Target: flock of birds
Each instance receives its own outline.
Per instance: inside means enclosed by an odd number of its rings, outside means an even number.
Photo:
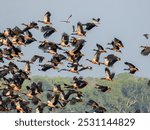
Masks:
[[[67,71],[71,73],[79,74],[81,71],[92,70],[92,66],[85,65],[81,64],[81,60],[85,56],[82,50],[86,45],[86,41],[84,38],[88,32],[96,27],[100,24],[100,18],[93,18],[88,22],[84,24],[78,21],[76,26],[72,26],[73,29],[71,35],[64,32],[61,38],[60,43],[57,43],[47,40],[51,35],[57,31],[53,26],[51,18],[51,14],[48,10],[45,14],[43,19],[36,22],[33,21],[27,24],[21,24],[25,27],[22,29],[17,26],[13,28],[7,28],[2,32],[0,34],[0,61],[2,65],[0,68],[0,81],[1,79],[0,89],[1,93],[0,98],[0,111],[7,112],[14,111],[22,113],[38,112],[42,113],[46,107],[51,111],[59,109],[64,109],[68,103],[73,105],[77,103],[83,102],[82,98],[84,95],[82,89],[86,87],[89,83],[81,76],[74,76],[71,83],[69,84],[64,83],[63,89],[59,83],[54,83],[52,89],[47,91],[46,97],[48,101],[42,101],[40,97],[44,91],[42,82],[32,82],[31,85],[27,85],[24,91],[22,89],[23,84],[25,80],[30,80],[31,70],[31,66],[37,62],[39,63],[39,67],[38,71],[46,72],[50,69],[60,72]],[[115,65],[115,63],[120,61],[121,59],[112,53],[104,57],[104,62],[100,62],[100,56],[104,53],[108,54],[108,50],[114,51],[118,53],[122,53],[121,50],[124,46],[121,40],[114,38],[111,43],[107,43],[109,47],[105,48],[100,44],[96,44],[95,49],[93,49],[93,59],[86,59],[86,61],[97,66],[104,65],[105,69],[106,76],[100,79],[105,80],[112,81],[115,76],[115,73],[111,72],[111,67]],[[43,41],[39,41],[39,45],[38,48],[43,51],[43,55],[34,55],[31,59],[25,60],[21,57],[25,54],[21,51],[21,47],[25,47],[36,42],[38,42],[31,32],[33,29],[40,30],[42,33],[45,40]],[[85,104],[91,106],[92,111],[100,113],[106,112],[107,110],[95,101],[91,99]],[[129,62],[125,62],[123,63],[129,67],[124,69],[130,72],[128,73],[134,74],[139,70],[136,66]],[[107,86],[100,84],[96,84],[94,89],[97,89],[102,92],[106,92],[111,90],[111,88]],[[150,55],[150,46],[140,46],[143,48],[141,52],[142,55]],[[45,60],[44,53],[48,53],[53,58],[45,63],[42,62]],[[60,21],[69,24],[72,16],[71,14],[66,20]],[[19,62],[25,65],[24,69],[19,68],[17,64]],[[59,65],[63,64],[64,62],[68,64],[64,68],[60,68]],[[150,34],[143,34],[148,39],[150,36]],[[32,109],[31,104],[37,107],[35,110]]]

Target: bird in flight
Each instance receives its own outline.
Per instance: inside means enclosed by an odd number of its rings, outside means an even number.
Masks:
[[[102,64],[109,67],[112,67],[116,62],[121,60],[121,59],[113,54],[110,54],[106,57],[104,57],[104,63],[100,63]]]
[[[98,91],[105,92],[110,91],[112,89],[110,87],[97,84],[96,83],[96,87],[95,87]]]
[[[141,52],[142,55],[146,56],[150,54],[150,46],[141,46],[141,48],[143,48]]]
[[[85,36],[86,36],[86,32],[83,27],[83,24],[80,22],[78,22],[77,25],[76,29],[74,25],[71,27],[73,27],[73,31],[72,35]]]
[[[92,21],[91,22],[96,24],[100,24],[100,18],[95,19],[97,18],[92,18]]]
[[[111,50],[118,52],[120,52],[121,54],[121,52],[120,48],[124,48],[124,46],[121,40],[120,40],[116,38],[114,38],[114,40],[110,43],[108,43],[108,45],[112,45],[112,48],[105,48]]]
[[[69,14],[69,17],[65,20],[59,21],[61,22],[70,23],[70,18],[72,17],[72,13],[70,16]]]
[[[92,111],[96,113],[103,113],[107,111],[106,108],[105,108],[101,106],[96,102],[94,100],[90,99],[87,103],[87,105],[91,106],[93,110]]]
[[[100,57],[101,53],[106,53],[106,49],[105,51],[104,49],[100,44],[96,44],[97,48],[98,49],[93,49],[93,51],[97,51],[96,52],[92,60],[86,59],[88,61],[94,64],[100,65],[101,64],[99,60],[100,60]]]
[[[53,24],[51,22],[50,16],[51,18],[51,13],[48,11],[47,11],[44,16],[43,20],[38,20],[38,22],[40,22],[47,25]]]
[[[150,35],[150,34],[143,34],[143,36],[147,39],[149,39]]]
[[[106,77],[104,78],[100,78],[103,80],[105,80],[112,81],[115,75],[115,73],[111,73],[109,69],[109,68],[106,67],[105,70]]]
[[[100,18],[94,19],[96,18],[92,18],[92,20],[91,21],[86,23],[87,24],[81,24],[86,27],[84,28],[89,31],[90,30],[95,27],[99,27],[98,26],[97,24],[101,24],[98,22],[100,22]]]
[[[123,69],[125,70],[129,70],[129,73],[134,74],[136,74],[134,73],[140,70],[134,66],[136,65],[131,64],[133,63],[125,62],[125,65],[128,65],[130,67],[127,69]]]

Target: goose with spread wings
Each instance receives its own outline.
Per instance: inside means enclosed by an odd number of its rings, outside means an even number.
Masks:
[[[127,62],[125,62],[123,63],[129,67],[128,69],[124,69],[124,70],[128,70],[130,72],[128,73],[134,74],[138,71],[140,70],[136,67],[136,66],[131,63]]]
[[[97,45],[96,43],[97,49],[93,49],[93,51],[96,51],[102,53],[106,53],[107,52],[102,45],[101,45],[97,43]]]
[[[47,11],[44,16],[43,20],[42,21],[40,20],[37,21],[47,25],[48,24],[52,24],[51,21],[50,16],[51,18],[51,13],[48,11]]]
[[[92,18],[91,22],[87,22],[87,23],[81,25],[85,26],[85,29],[89,31],[90,30],[94,28],[95,26],[96,28],[98,23],[99,25],[100,19],[101,18],[94,19],[96,18]]]
[[[84,47],[84,43],[80,44],[79,44],[71,50],[63,52],[66,53],[67,53],[71,56],[75,57],[75,55],[79,53],[82,49]]]
[[[37,60],[39,60],[39,63],[43,63],[42,62],[45,58],[45,57],[37,55],[35,55],[31,58],[30,62],[31,60],[31,63],[33,63]]]
[[[104,78],[100,78],[103,80],[105,80],[112,81],[115,75],[115,73],[111,73],[109,69],[109,68],[106,67],[105,70],[106,77]]]
[[[82,44],[86,42],[87,41],[81,38],[74,37],[72,36],[69,42],[70,42],[72,46],[77,46],[78,44]]]
[[[56,32],[56,29],[53,27],[49,25],[45,25],[47,26],[42,26],[41,29],[42,34],[43,32],[43,37],[46,38],[50,37],[52,34]]]
[[[99,113],[103,113],[107,111],[106,108],[105,108],[101,106],[95,101],[91,99],[87,102],[87,106],[88,105],[92,107],[92,112]]]
[[[64,32],[62,35],[60,45],[63,47],[69,47],[70,46],[69,43],[69,35],[68,34]]]
[[[107,92],[111,90],[111,88],[107,86],[96,84],[96,87],[95,88],[99,91],[103,92]]]
[[[76,30],[74,24],[73,27],[73,31],[72,35],[85,36],[86,35],[86,31],[85,31],[81,22],[79,22],[78,21],[77,26]]]
[[[46,53],[52,54],[53,55],[57,54],[58,50],[64,50],[59,46],[60,45],[51,41],[45,40],[44,41],[40,41],[41,44],[37,47],[42,50]]]
[[[25,26],[25,29],[24,27],[23,32],[29,31],[29,30],[34,28],[35,29],[39,29],[39,27],[37,23],[33,21],[28,24],[23,23],[21,24]]]
[[[96,45],[98,49],[93,49],[95,52],[96,50],[96,52],[93,59],[92,60],[88,59],[85,59],[92,63],[95,64],[100,65],[101,64],[99,60],[100,58],[101,53],[106,53],[106,52],[103,47],[99,44],[96,44]]]
[[[121,60],[121,59],[113,54],[109,54],[108,56],[104,57],[104,63],[100,63],[102,64],[109,67],[112,67],[116,62]]]

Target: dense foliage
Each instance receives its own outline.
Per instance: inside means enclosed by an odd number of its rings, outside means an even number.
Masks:
[[[87,105],[88,100],[91,99],[95,100],[99,104],[107,109],[107,112],[113,113],[124,112],[128,113],[129,112],[135,112],[140,110],[140,111],[145,113],[150,112],[150,86],[147,85],[148,79],[144,78],[136,77],[127,73],[124,73],[117,75],[114,80],[109,82],[107,81],[103,81],[98,78],[94,78],[88,77],[84,80],[88,81],[88,85],[80,91],[84,92],[83,93],[83,102],[77,103],[74,105],[69,104],[63,109],[59,109],[51,112],[86,112],[84,111],[92,112],[91,107]],[[65,89],[63,84],[66,83],[70,84],[72,80],[72,78],[68,77],[64,78],[60,77],[53,77],[55,78],[45,77],[36,76],[32,77],[32,81],[42,81],[43,83],[43,89],[45,90],[43,94],[42,95],[42,101],[46,101],[46,93],[52,88],[54,83],[60,83],[63,89]],[[99,91],[95,88],[95,84],[107,85],[107,86],[111,87],[111,91],[106,92],[104,93]],[[24,85],[24,89],[27,84],[31,84],[29,82],[25,82]],[[49,111],[45,109],[45,112],[49,112]]]

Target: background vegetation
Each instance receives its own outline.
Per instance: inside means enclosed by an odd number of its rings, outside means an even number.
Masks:
[[[93,99],[94,100],[102,106],[106,108],[108,112],[112,113],[135,112],[139,110],[144,113],[150,112],[150,86],[148,86],[148,79],[144,78],[136,77],[127,73],[124,73],[117,75],[114,80],[115,81],[103,81],[98,78],[94,78],[88,77],[84,80],[88,81],[88,85],[80,91],[84,92],[83,93],[83,102],[79,103],[77,103],[74,105],[69,104],[63,109],[61,109],[54,112],[86,112],[84,111],[92,112],[91,107],[86,105],[89,99]],[[64,78],[60,77],[56,77],[52,78],[48,77],[34,76],[31,82],[33,81],[37,82],[38,81],[42,81],[43,83],[43,89],[45,90],[41,97],[43,101],[46,100],[46,95],[48,91],[46,91],[52,88],[54,83],[60,83],[63,89],[63,84],[66,83],[71,84],[72,78],[68,77]],[[99,91],[95,88],[95,84],[107,85],[108,86],[112,88],[112,90],[108,92],[104,93]],[[25,89],[25,86],[30,84],[30,82],[28,81],[24,83],[24,85],[23,89]],[[50,112],[46,110],[45,110],[45,112]]]

